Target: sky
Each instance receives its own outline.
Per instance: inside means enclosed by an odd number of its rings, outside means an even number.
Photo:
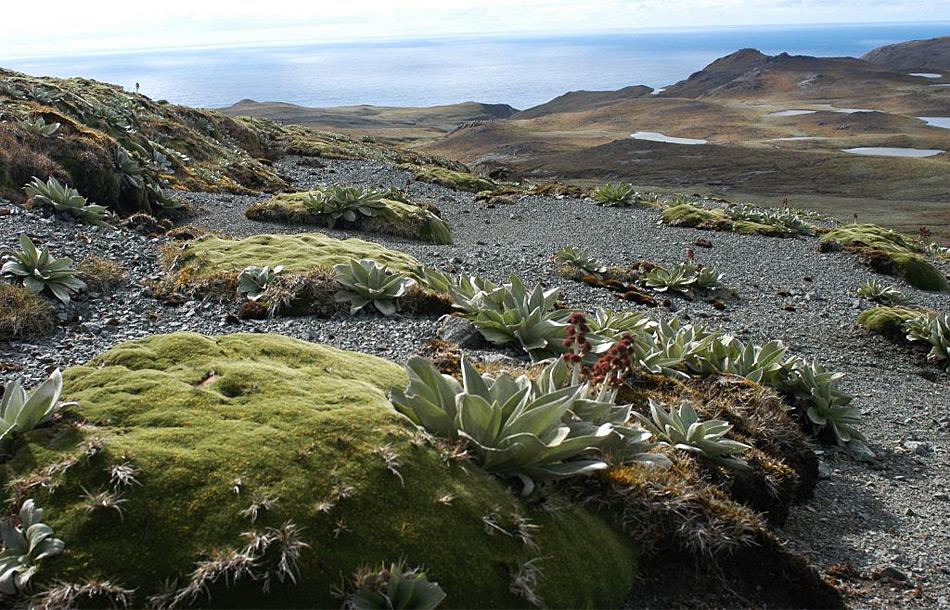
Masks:
[[[44,0],[41,13],[30,2],[14,1],[3,7],[4,22],[25,27],[5,27],[0,42],[0,66],[4,59],[169,48],[295,44],[302,42],[355,42],[380,39],[481,35],[593,33],[665,28],[709,27],[778,24],[848,23],[950,22],[950,0],[333,0],[162,0],[150,4],[123,0]]]

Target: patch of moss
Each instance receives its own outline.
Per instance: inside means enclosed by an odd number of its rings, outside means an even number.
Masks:
[[[942,272],[927,261],[922,245],[913,237],[875,225],[867,224],[851,224],[827,232],[822,238],[822,244],[842,246],[862,256],[867,263],[878,272],[900,276],[911,285],[922,290],[937,291],[950,291],[950,285]]]
[[[224,274],[235,274],[250,266],[270,266],[283,265],[286,273],[305,273],[317,270],[331,270],[334,265],[345,263],[352,259],[370,258],[392,269],[408,273],[419,267],[419,262],[409,255],[387,248],[375,243],[357,239],[340,240],[318,233],[307,233],[294,235],[273,235],[265,234],[237,240],[214,237],[200,238],[185,244],[178,257],[179,264],[183,270],[187,268],[189,277],[198,280]]]
[[[1,467],[3,488],[33,499],[46,510],[43,518],[66,543],[64,554],[45,560],[34,580],[40,590],[51,583],[106,579],[135,591],[129,605],[141,608],[173,578],[183,587],[198,562],[247,543],[242,533],[294,522],[306,547],[301,551],[296,582],[275,580],[266,594],[258,582],[244,578],[228,589],[219,580],[195,603],[223,607],[337,607],[330,589],[361,566],[405,558],[410,565],[423,565],[448,594],[444,607],[526,607],[527,603],[512,592],[512,578],[522,563],[535,560],[543,575],[536,591],[552,607],[618,607],[624,602],[636,571],[636,549],[601,516],[573,505],[554,512],[525,505],[498,480],[469,465],[444,460],[438,448],[422,440],[386,399],[389,389],[407,383],[402,368],[381,359],[273,335],[233,335],[214,338],[177,333],[128,342],[65,374],[64,399],[78,401],[72,416],[88,423],[73,427],[67,421],[23,435],[14,448],[14,458]],[[122,489],[122,515],[110,509],[88,510],[83,488],[92,491],[109,488],[109,467],[126,462],[135,468],[138,483]],[[275,500],[253,521],[243,512],[260,496]],[[528,545],[514,531],[520,517],[537,526]],[[273,557],[259,564],[258,571],[276,567]],[[50,476],[50,465],[72,464]],[[37,484],[45,475],[54,485]]]
[[[445,222],[425,207],[391,199],[383,199],[384,210],[371,217],[359,215],[354,223],[338,222],[344,226],[349,225],[366,231],[388,234],[445,245],[452,244],[451,231]],[[246,217],[253,220],[286,222],[322,225],[327,224],[327,216],[316,212],[306,204],[307,198],[316,191],[301,192],[280,194],[270,199],[250,206],[245,213]]]
[[[416,180],[441,185],[455,190],[476,193],[483,191],[493,191],[498,187],[494,181],[476,176],[467,171],[449,169],[442,167],[413,165],[402,165],[399,168],[412,172]]]
[[[858,317],[858,324],[870,331],[890,337],[903,337],[905,333],[903,327],[905,322],[926,315],[926,310],[895,306],[880,306],[861,312]]]
[[[43,337],[49,334],[55,326],[55,312],[53,306],[41,296],[20,285],[0,284],[0,341],[8,341],[12,339],[24,339],[29,340]]]
[[[708,209],[689,203],[682,203],[665,208],[662,213],[662,221],[669,226],[682,226],[708,230],[732,232],[743,234],[753,234],[777,237],[786,237],[792,235],[791,231],[783,227],[764,224],[746,220],[731,220],[721,209]]]

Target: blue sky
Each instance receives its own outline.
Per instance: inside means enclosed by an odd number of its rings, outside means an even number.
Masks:
[[[355,41],[394,38],[426,38],[463,35],[585,33],[644,29],[774,24],[916,22],[950,22],[950,0],[430,0],[309,0],[233,0],[229,1],[163,0],[145,5],[124,0],[46,0],[40,13],[30,2],[14,1],[3,8],[4,21],[25,26],[5,29],[0,41],[0,66],[5,58],[177,47]]]

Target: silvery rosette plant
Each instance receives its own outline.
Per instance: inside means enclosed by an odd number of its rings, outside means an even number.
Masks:
[[[634,412],[633,414],[645,428],[660,441],[678,449],[701,455],[718,464],[732,468],[743,468],[747,465],[740,457],[750,446],[724,437],[733,427],[723,420],[700,420],[693,406],[684,400],[679,407],[671,407],[668,412],[664,404],[651,400],[649,401],[650,417]]]
[[[931,314],[922,316],[907,321],[904,326],[908,341],[921,341],[928,342],[932,347],[927,359],[937,362],[950,362],[950,314]]]
[[[499,345],[519,344],[533,356],[556,353],[560,351],[560,344],[566,335],[565,319],[570,315],[570,311],[554,309],[559,293],[558,289],[545,290],[540,284],[529,291],[517,276],[511,275],[509,284],[489,292],[482,292],[476,299],[483,307],[468,316],[486,340]]]
[[[57,122],[48,124],[43,117],[38,117],[34,120],[30,121],[23,121],[19,123],[20,127],[29,133],[39,137],[47,138],[52,136],[60,129],[61,124]]]
[[[657,292],[663,292],[670,291],[684,293],[689,293],[696,283],[698,278],[694,267],[690,264],[682,263],[668,269],[661,266],[658,266],[648,272],[645,277],[645,282],[648,287]]]
[[[269,266],[262,267],[250,266],[244,269],[238,277],[238,293],[244,295],[251,301],[256,301],[262,298],[268,286],[284,269],[283,265],[278,265],[273,268]]]
[[[629,184],[622,183],[614,184],[609,183],[601,186],[594,190],[592,194],[593,201],[599,205],[610,207],[618,207],[629,206],[633,204],[636,198],[636,193],[633,187]]]
[[[56,369],[47,380],[31,391],[25,390],[19,381],[10,381],[5,385],[3,396],[0,400],[0,449],[14,434],[27,432],[48,421],[61,406],[59,402],[63,381],[60,371]]]
[[[333,228],[340,219],[349,222],[355,222],[361,217],[372,217],[385,210],[385,206],[382,202],[382,193],[360,187],[344,187],[334,186],[326,189],[312,192],[305,199],[305,205],[314,212],[325,216],[328,228]]]
[[[396,299],[404,296],[416,281],[403,274],[391,271],[385,266],[369,258],[359,260],[352,260],[347,264],[335,265],[336,279],[342,289],[335,294],[336,302],[349,302],[351,316],[370,303],[381,313],[386,316],[394,314],[397,310]]]
[[[25,287],[36,293],[47,291],[63,303],[70,303],[71,295],[87,288],[86,284],[78,277],[80,273],[72,264],[71,259],[65,258],[56,259],[51,257],[45,246],[39,252],[30,238],[25,234],[21,234],[20,239],[21,250],[8,252],[0,272],[1,276],[11,276],[16,280],[22,282]]]
[[[42,522],[43,510],[35,506],[33,499],[27,499],[19,510],[19,525],[6,520],[0,527],[4,549],[0,553],[0,593],[9,596],[16,596],[28,589],[31,580],[39,568],[39,562],[43,559],[61,554],[65,546],[64,542],[54,537],[52,527]]]
[[[908,302],[908,299],[897,288],[892,285],[888,285],[875,279],[871,279],[863,284],[859,289],[857,293],[860,297],[886,305],[900,305]]]
[[[51,175],[45,183],[41,180],[35,177],[24,188],[25,193],[36,202],[50,207],[59,212],[67,214],[83,223],[92,224],[104,224],[110,215],[107,208],[98,204],[90,203],[75,189],[61,183]]]
[[[354,577],[353,592],[346,597],[343,608],[355,610],[435,610],[447,596],[437,582],[429,582],[425,571],[417,569],[408,569],[403,560],[377,569],[363,569]]]
[[[860,424],[860,410],[852,404],[852,397],[839,388],[838,383],[844,374],[828,371],[816,362],[796,361],[787,384],[804,401],[806,414],[818,433],[826,428],[830,429],[837,443],[842,446],[854,441],[864,441],[865,437],[857,428]]]
[[[590,385],[569,383],[570,373],[561,360],[550,365],[535,383],[525,376],[514,378],[505,372],[495,377],[479,374],[466,359],[462,358],[462,382],[441,373],[427,360],[414,356],[406,365],[410,385],[404,390],[393,390],[391,398],[395,408],[416,424],[435,436],[454,441],[466,440],[478,465],[493,473],[522,480],[524,494],[530,494],[537,480],[557,479],[581,475],[606,468],[605,453],[609,452],[631,461],[642,456],[650,446],[640,431],[632,430],[626,436],[614,425],[624,425],[629,416],[629,406],[618,407],[610,400],[611,396],[594,390]],[[648,462],[663,461],[643,459]]]
[[[598,274],[602,273],[607,269],[603,262],[589,256],[583,249],[567,246],[555,254],[555,261],[562,264],[571,266],[589,274]]]

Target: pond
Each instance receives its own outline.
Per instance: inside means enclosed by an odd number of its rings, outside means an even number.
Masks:
[[[675,144],[690,145],[699,145],[706,144],[708,140],[667,136],[658,132],[652,132],[638,131],[631,135],[632,138],[640,140],[660,142]]]
[[[934,156],[945,152],[939,149],[922,149],[891,147],[859,147],[857,148],[841,149],[845,152],[858,155],[871,156],[904,157],[921,158]]]
[[[781,117],[787,117],[804,115],[813,114],[818,111],[813,110],[809,110],[792,109],[786,110],[773,112],[769,113],[768,116]]]
[[[916,117],[924,121],[929,125],[932,126],[946,129],[950,129],[950,117]]]

